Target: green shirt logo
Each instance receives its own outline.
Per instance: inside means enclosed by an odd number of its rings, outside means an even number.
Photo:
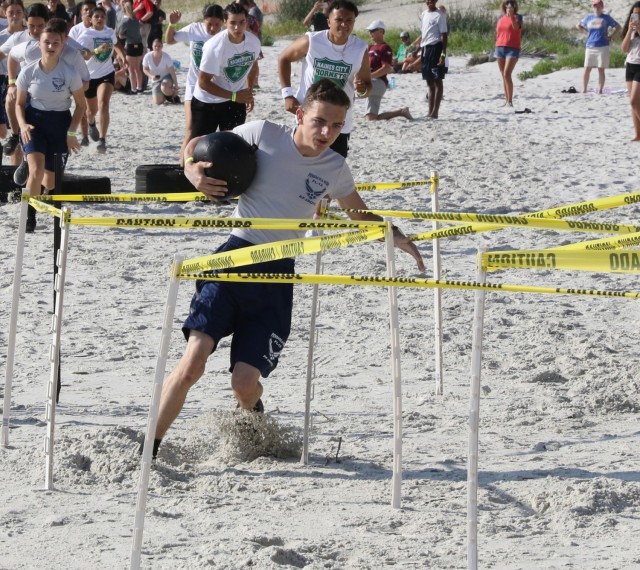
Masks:
[[[235,55],[228,59],[227,64],[223,69],[225,77],[232,83],[238,82],[245,77],[251,68],[255,59],[255,53],[246,51]]]
[[[105,44],[110,48],[97,54],[93,53],[96,60],[102,63],[106,61],[110,58],[113,51],[113,45],[109,39],[101,38],[94,38],[94,49],[98,48]]]
[[[315,59],[313,67],[314,72],[313,79],[313,83],[323,78],[326,78],[331,80],[344,90],[344,88],[351,73],[353,65],[341,61],[335,61],[325,58],[321,59]]]
[[[192,41],[191,44],[192,56],[197,69],[199,69],[202,57],[202,50],[204,42],[200,41]]]

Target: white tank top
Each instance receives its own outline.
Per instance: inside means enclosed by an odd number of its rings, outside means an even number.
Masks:
[[[364,55],[368,48],[366,43],[352,34],[345,45],[339,46],[330,42],[328,38],[328,30],[316,32],[308,32],[309,40],[309,49],[303,63],[300,85],[296,94],[297,100],[302,104],[308,88],[312,83],[322,78],[327,78],[332,80],[344,90],[352,101],[352,105],[348,111],[344,126],[341,132],[347,134],[351,132],[353,124],[353,103],[355,95],[355,76],[361,66]]]

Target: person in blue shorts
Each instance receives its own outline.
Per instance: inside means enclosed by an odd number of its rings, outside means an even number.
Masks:
[[[163,437],[183,407],[188,391],[204,373],[206,362],[223,337],[233,335],[230,359],[231,384],[239,409],[263,412],[261,377],[266,378],[274,371],[290,332],[293,291],[293,285],[269,283],[239,283],[203,281],[198,283],[183,330],[188,342],[183,356],[164,382],[154,445],[154,457]],[[350,103],[350,97],[331,80],[322,79],[310,86],[302,104],[296,111],[297,125],[295,129],[266,121],[253,121],[232,130],[251,144],[256,144],[257,173],[251,185],[239,198],[233,217],[311,218],[319,201],[328,193],[344,208],[367,209],[355,188],[354,180],[344,158],[329,148],[342,130]],[[205,171],[212,163],[194,163],[191,154],[200,137],[190,141],[185,150],[185,174],[194,186],[213,201],[224,200],[227,190],[225,181],[207,177]],[[271,231],[235,228],[219,252],[276,241],[303,237],[304,230]],[[294,259],[283,259],[241,267],[243,273],[294,273]],[[424,262],[414,243],[396,228],[393,235],[395,245],[410,254],[416,261],[419,271],[424,271]],[[362,220],[381,220],[377,215],[353,212],[352,218]]]
[[[417,40],[422,48],[421,62],[423,79],[427,82],[429,110],[428,118],[437,119],[439,115],[439,109],[443,95],[443,81],[445,74],[445,66],[448,37],[448,29],[446,17],[436,6],[437,0],[425,0],[427,9],[421,13],[421,34]]]
[[[39,39],[42,57],[22,69],[16,82],[16,113],[20,130],[20,135],[29,168],[27,188],[31,196],[41,195],[41,185],[46,192],[54,189],[55,155],[61,155],[65,163],[69,152],[78,151],[80,146],[75,133],[86,108],[82,78],[76,69],[65,63],[60,57],[64,47],[66,38],[66,23],[62,22],[65,32],[60,31],[55,24],[61,21],[55,19],[47,24]],[[30,209],[27,221],[27,232],[34,232],[36,224],[35,210]],[[73,101],[75,108],[72,116],[70,109]]]

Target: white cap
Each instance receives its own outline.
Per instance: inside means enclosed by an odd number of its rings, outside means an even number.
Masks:
[[[385,30],[385,26],[383,21],[381,20],[374,20],[366,29],[370,31],[377,29],[380,29]]]

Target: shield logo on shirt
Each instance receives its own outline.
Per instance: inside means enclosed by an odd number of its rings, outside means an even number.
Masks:
[[[54,88],[56,92],[58,92],[62,91],[65,84],[65,82],[64,78],[60,77],[53,77],[52,79],[52,83]]]
[[[193,41],[191,45],[192,47],[192,56],[196,66],[199,69],[202,57],[202,50],[204,42],[200,41]]]
[[[306,192],[308,199],[314,202],[319,198],[325,194],[327,190],[325,185],[320,181],[314,178],[308,177],[305,182],[305,186]]]
[[[113,50],[113,46],[110,40],[103,38],[94,38],[94,49],[99,47],[105,44],[110,48],[99,53],[94,55],[95,59],[102,63],[108,60],[111,56]]]
[[[323,78],[331,79],[336,84],[343,90],[351,73],[353,66],[341,60],[339,61],[331,60],[327,58],[320,59],[315,59],[313,66],[313,83]]]
[[[245,77],[251,68],[255,58],[255,54],[248,51],[246,51],[239,54],[237,54],[228,59],[227,66],[223,68],[224,74],[231,83],[236,83]]]

